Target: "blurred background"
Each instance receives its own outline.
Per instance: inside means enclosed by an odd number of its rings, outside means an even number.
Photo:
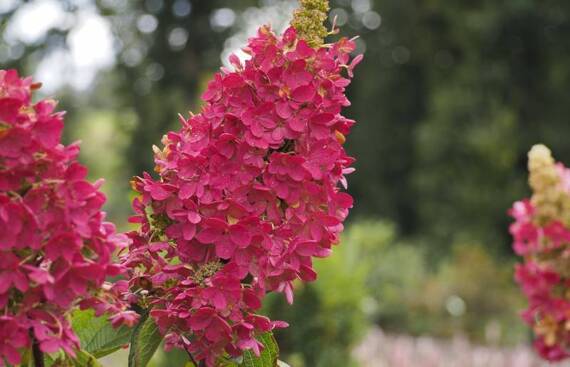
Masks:
[[[469,366],[542,366],[530,348],[531,334],[517,316],[526,305],[513,281],[512,267],[517,260],[511,251],[506,212],[514,200],[527,196],[526,151],[538,141],[548,145],[559,160],[570,162],[570,2],[566,0],[455,1],[451,0],[331,0],[331,13],[346,36],[360,35],[357,52],[366,54],[348,91],[352,105],[344,114],[358,122],[348,140],[347,151],[357,158],[356,172],[349,177],[349,190],[356,200],[341,246],[332,257],[317,264],[320,280],[299,288],[292,308],[279,295],[268,299],[264,312],[293,326],[277,334],[284,360],[294,367]],[[296,1],[256,0],[0,0],[0,68],[14,68],[44,83],[41,94],[59,99],[61,109],[67,110],[65,141],[83,140],[81,160],[90,167],[91,178],[104,177],[108,216],[125,231],[130,210],[129,178],[152,168],[152,147],[168,129],[178,129],[177,113],[200,110],[199,97],[208,80],[232,52],[237,52],[260,24],[269,23],[280,31],[288,21]],[[154,367],[185,365],[182,353],[157,354]],[[120,356],[106,363],[120,367]]]

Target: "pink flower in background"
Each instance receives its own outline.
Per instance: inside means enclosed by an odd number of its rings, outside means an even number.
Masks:
[[[333,245],[337,244],[352,200],[338,185],[346,186],[345,174],[350,173],[353,159],[347,156],[342,144],[354,122],[340,115],[342,108],[349,105],[344,93],[359,57],[349,64],[349,55],[355,48],[354,42],[344,38],[332,44],[314,48],[297,37],[295,29],[289,28],[281,38],[266,27],[261,27],[245,49],[251,58],[242,64],[234,55],[230,59],[235,70],[224,69],[213,78],[202,97],[205,103],[201,113],[182,120],[182,129],[164,135],[162,150],[155,149],[157,180],[146,173],[131,183],[139,195],[132,204],[136,213],[130,221],[141,224],[139,230],[129,234],[133,242],[122,260],[131,269],[130,299],[152,309],[151,314],[166,337],[167,347],[185,348],[198,360],[204,360],[211,367],[221,355],[238,356],[246,349],[258,354],[263,346],[255,339],[259,334],[287,324],[273,321],[256,314],[267,291],[283,292],[289,301],[293,302],[293,285],[296,280],[311,281],[316,279],[312,258],[329,256]]]
[[[32,346],[30,335],[38,342],[40,350],[47,353],[63,350],[72,356],[80,343],[71,329],[68,316],[72,307],[80,303],[98,306],[98,314],[105,312],[119,315],[126,311],[125,323],[133,323],[133,317],[125,310],[126,304],[119,302],[117,296],[103,290],[105,277],[117,275],[122,271],[120,266],[112,263],[112,252],[128,244],[126,236],[116,234],[113,224],[104,221],[106,215],[100,210],[106,198],[98,189],[101,182],[91,183],[86,180],[87,170],[75,161],[80,150],[76,144],[65,146],[59,143],[63,127],[63,112],[54,113],[55,102],[47,99],[31,104],[32,91],[40,87],[28,78],[20,78],[15,70],[0,70],[0,315],[0,367],[4,359],[11,364],[20,364],[22,349]]]
[[[555,163],[546,147],[540,145],[533,147],[529,154],[530,183],[533,189],[533,195],[530,200],[526,199],[515,203],[509,213],[516,220],[509,228],[514,240],[513,247],[516,253],[524,258],[524,263],[516,265],[515,278],[528,300],[528,307],[523,314],[524,320],[533,327],[536,337],[534,347],[544,359],[556,361],[570,357],[570,192],[568,184],[569,170],[560,163]]]

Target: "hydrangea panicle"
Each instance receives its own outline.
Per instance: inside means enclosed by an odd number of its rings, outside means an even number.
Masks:
[[[115,233],[114,225],[105,221],[105,214],[100,210],[106,198],[99,190],[101,182],[91,183],[86,180],[87,170],[76,161],[79,150],[78,144],[66,146],[59,143],[63,127],[63,112],[54,112],[55,102],[50,99],[32,103],[32,93],[40,84],[33,84],[31,78],[20,78],[15,70],[0,70],[0,314],[0,367],[6,362],[12,365],[19,364],[24,350],[31,347],[33,340],[42,352],[51,353],[62,350],[72,356],[80,343],[70,327],[69,313],[74,305],[96,306],[99,313],[109,312],[134,322],[132,312],[125,309],[127,304],[117,301],[118,289],[107,292],[101,289],[105,285],[105,277],[120,274],[122,267],[112,262],[112,252],[127,245],[128,237]]]
[[[548,148],[542,145],[535,145],[529,153],[530,186],[533,190],[532,198],[516,202],[510,212],[515,221],[509,228],[514,240],[513,247],[516,253],[524,258],[525,262],[516,266],[515,277],[529,301],[529,305],[523,316],[526,322],[533,327],[536,336],[535,347],[542,357],[551,361],[555,361],[570,357],[570,187],[569,182],[570,170],[559,163],[555,163]]]
[[[257,313],[267,292],[283,292],[289,302],[293,302],[293,285],[296,280],[313,281],[317,276],[313,268],[312,257],[327,257],[338,240],[353,199],[340,188],[346,185],[345,175],[353,171],[350,167],[354,160],[346,154],[343,145],[354,121],[341,115],[342,108],[350,104],[345,95],[354,68],[362,57],[349,58],[355,47],[354,41],[343,38],[331,44],[310,44],[291,26],[279,37],[267,26],[262,26],[244,50],[250,57],[244,64],[235,56],[230,57],[233,70],[223,69],[213,77],[202,97],[205,103],[200,113],[181,120],[181,130],[164,135],[162,148],[154,147],[157,179],[145,173],[131,182],[138,195],[132,204],[136,213],[130,221],[141,226],[130,234],[132,241],[123,263],[131,269],[130,300],[150,310],[165,338],[167,347],[183,348],[210,367],[222,356],[240,356],[246,349],[258,354],[262,347],[256,338],[262,333],[287,324],[270,320]]]

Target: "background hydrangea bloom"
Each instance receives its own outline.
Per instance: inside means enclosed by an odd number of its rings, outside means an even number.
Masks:
[[[220,355],[237,356],[249,348],[258,354],[262,345],[256,339],[256,335],[286,324],[272,321],[256,313],[265,294],[272,291],[284,292],[289,302],[293,302],[293,284],[294,280],[313,281],[317,276],[312,266],[312,257],[327,257],[338,240],[353,199],[338,186],[346,186],[345,175],[351,172],[352,158],[347,156],[342,145],[354,121],[341,116],[341,109],[349,104],[344,92],[360,56],[350,61],[349,55],[355,48],[353,41],[344,38],[332,44],[313,47],[298,37],[295,28],[288,28],[282,36],[275,35],[269,27],[261,27],[245,49],[251,58],[242,64],[236,56],[229,58],[234,70],[223,69],[215,75],[202,97],[205,104],[200,114],[181,119],[182,129],[163,136],[163,149],[155,148],[156,180],[148,174],[133,179],[133,188],[140,194],[132,203],[137,214],[130,221],[140,224],[140,230],[129,234],[133,240],[124,263],[132,269],[130,300],[142,306],[152,308],[151,314],[166,335],[167,347],[183,347],[198,360],[205,360],[208,366],[213,366]]]
[[[513,247],[517,254],[524,257],[525,263],[517,265],[515,277],[529,301],[529,306],[522,317],[534,328],[536,336],[535,347],[544,358],[555,361],[570,357],[570,188],[569,184],[570,170],[559,163],[555,163],[548,148],[542,145],[536,145],[529,153],[530,184],[533,190],[532,199],[516,202],[510,212],[516,221],[509,227],[514,239]]]
[[[80,150],[78,144],[66,146],[59,143],[63,126],[63,112],[54,113],[55,102],[47,99],[32,104],[32,92],[40,86],[27,78],[21,79],[15,70],[0,70],[0,315],[0,367],[6,361],[11,364],[20,364],[23,349],[37,343],[40,351],[50,353],[62,349],[72,356],[79,343],[70,326],[68,315],[71,308],[79,303],[96,307],[99,314],[107,311],[113,313],[116,321],[134,321],[137,317],[130,311],[125,311],[123,304],[114,299],[113,287],[104,283],[106,277],[120,274],[121,266],[112,263],[112,254],[117,248],[126,246],[128,239],[123,235],[116,234],[114,225],[104,221],[106,215],[100,210],[106,198],[98,189],[102,181],[91,183],[86,180],[87,169],[75,161]]]

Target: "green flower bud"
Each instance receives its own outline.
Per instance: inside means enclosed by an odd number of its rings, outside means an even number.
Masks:
[[[297,32],[299,38],[304,39],[311,47],[317,47],[323,44],[324,40],[328,33],[327,29],[323,24],[327,17],[329,9],[328,0],[300,0],[301,7],[294,12],[294,16],[291,24]]]

